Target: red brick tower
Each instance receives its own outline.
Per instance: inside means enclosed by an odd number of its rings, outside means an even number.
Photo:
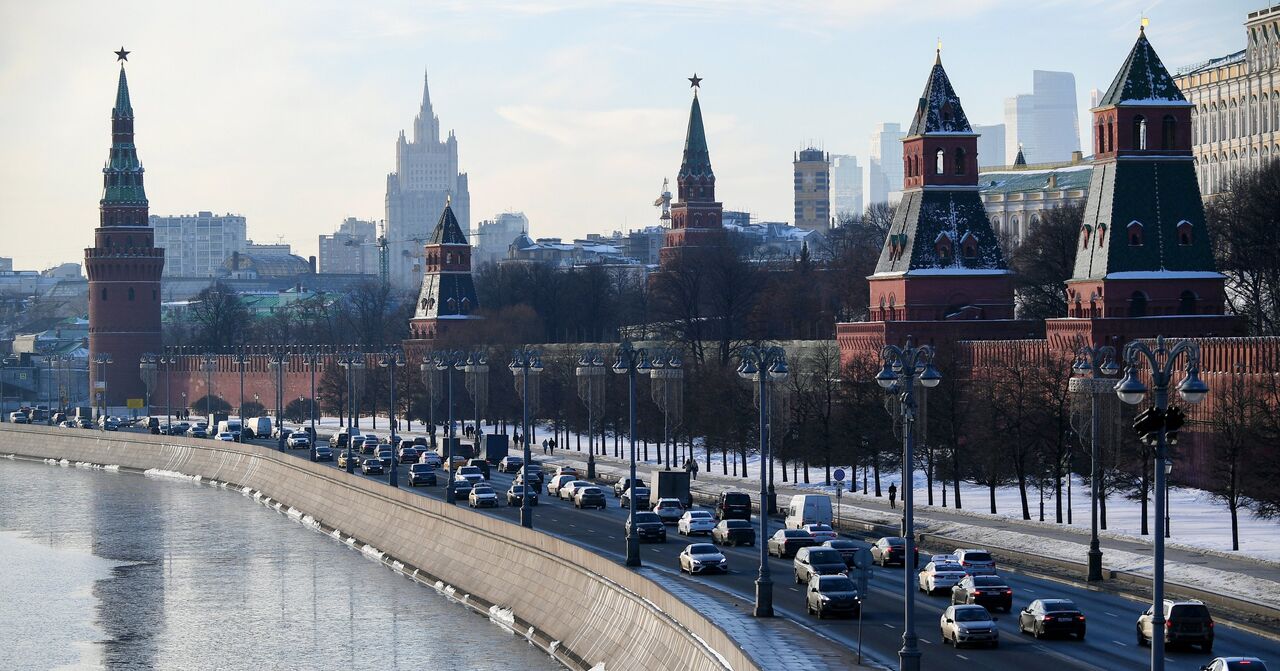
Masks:
[[[437,340],[446,329],[453,329],[469,321],[479,319],[475,313],[479,306],[472,275],[471,260],[471,248],[453,212],[451,205],[448,201],[431,238],[424,247],[424,275],[416,312],[410,323],[411,339],[422,341]]]
[[[1188,337],[1243,334],[1243,321],[1225,314],[1224,276],[1216,271],[1191,151],[1191,108],[1147,40],[1143,29],[1108,91],[1093,110],[1093,139],[1095,158],[1084,220],[1080,231],[1074,275],[1067,283],[1068,319],[1050,320],[1046,330],[1053,345],[1066,347],[1076,342],[1101,343],[1161,335]]]
[[[659,252],[660,264],[664,266],[683,253],[699,248],[712,247],[724,243],[725,233],[722,222],[723,206],[715,198],[715,176],[712,170],[697,92],[701,79],[696,74],[690,80],[695,90],[690,113],[682,162],[677,178],[678,200],[671,207],[671,228],[665,235],[664,245]]]
[[[140,356],[146,352],[159,353],[161,346],[160,278],[164,263],[164,250],[154,246],[154,235],[148,221],[148,204],[143,185],[143,168],[138,159],[134,142],[134,119],[123,63],[120,70],[115,105],[112,111],[112,147],[104,169],[104,190],[100,205],[100,224],[95,233],[95,246],[85,249],[85,264],[89,289],[89,324],[90,380],[95,393],[104,392],[107,412],[123,414],[130,399],[144,399],[146,391],[139,373]],[[99,354],[110,355],[112,363],[104,367],[93,362]],[[128,53],[122,49],[117,55],[120,62],[126,60]]]

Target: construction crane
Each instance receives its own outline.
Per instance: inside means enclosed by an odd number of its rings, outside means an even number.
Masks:
[[[382,286],[385,291],[389,286],[389,254],[388,243],[386,232],[385,220],[380,220],[378,225],[379,227],[379,235],[377,239],[377,243],[379,259],[379,275]]]
[[[660,195],[652,204],[656,207],[661,207],[661,213],[660,220],[665,222],[671,220],[670,205],[673,196],[669,190],[669,181],[665,177]]]

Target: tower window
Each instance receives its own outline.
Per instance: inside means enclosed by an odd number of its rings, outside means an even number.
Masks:
[[[1136,291],[1131,294],[1129,309],[1129,317],[1145,317],[1147,314],[1147,305],[1148,299],[1145,293],[1140,291]]]
[[[1181,293],[1179,301],[1178,314],[1183,315],[1192,315],[1197,314],[1197,302],[1198,298],[1196,294],[1190,290],[1186,290]]]
[[[104,301],[108,300],[108,295],[107,288],[103,287],[100,292],[100,300]]]
[[[1189,246],[1193,243],[1192,230],[1192,225],[1188,222],[1184,220],[1179,223],[1177,227],[1178,243],[1181,246]]]
[[[135,301],[135,291],[133,287],[129,287],[127,293],[127,301]]]
[[[1138,150],[1147,150],[1147,145],[1146,130],[1147,130],[1145,118],[1141,115],[1136,115],[1133,120],[1133,147]]]
[[[941,175],[945,174],[944,166],[945,152],[942,148],[937,148],[935,156],[935,175]]]
[[[1115,144],[1114,123],[1110,118],[1107,122],[1106,139],[1106,148],[1103,150],[1109,152],[1114,151]]]
[[[954,154],[954,174],[959,175],[964,175],[966,172],[966,156],[963,148],[956,148]]]
[[[1172,115],[1164,115],[1162,123],[1162,149],[1175,149],[1176,133],[1176,121]]]
[[[1144,227],[1139,221],[1132,221],[1127,228],[1128,238],[1130,246],[1142,246],[1144,243]]]
[[[1088,248],[1089,241],[1090,235],[1090,229],[1088,225],[1084,225],[1086,226],[1082,226],[1081,233],[1081,249],[1083,250]]]

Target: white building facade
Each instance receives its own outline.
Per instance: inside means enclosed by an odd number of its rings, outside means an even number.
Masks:
[[[858,163],[856,156],[839,154],[830,154],[831,168],[832,211],[837,219],[862,213],[864,208],[863,203],[863,169]]]
[[[880,123],[872,135],[867,167],[864,172],[866,181],[863,192],[866,205],[882,202],[895,203],[900,200],[904,174],[902,140],[905,136],[900,123]]]
[[[165,262],[162,277],[216,277],[221,273],[225,260],[235,254],[245,252],[248,244],[246,218],[240,215],[228,214],[216,215],[208,211],[201,211],[193,215],[150,215],[149,222],[154,231],[156,247],[165,249]]]

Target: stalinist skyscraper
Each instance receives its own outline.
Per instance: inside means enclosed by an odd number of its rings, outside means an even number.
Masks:
[[[414,122],[412,142],[408,141],[402,129],[396,142],[396,170],[387,176],[386,213],[390,282],[395,289],[417,290],[421,282],[423,270],[423,249],[450,196],[453,212],[462,231],[469,234],[470,204],[467,175],[459,172],[457,141],[452,130],[444,141],[440,141],[440,122],[432,107],[428,83],[424,74],[424,88],[421,108]]]

